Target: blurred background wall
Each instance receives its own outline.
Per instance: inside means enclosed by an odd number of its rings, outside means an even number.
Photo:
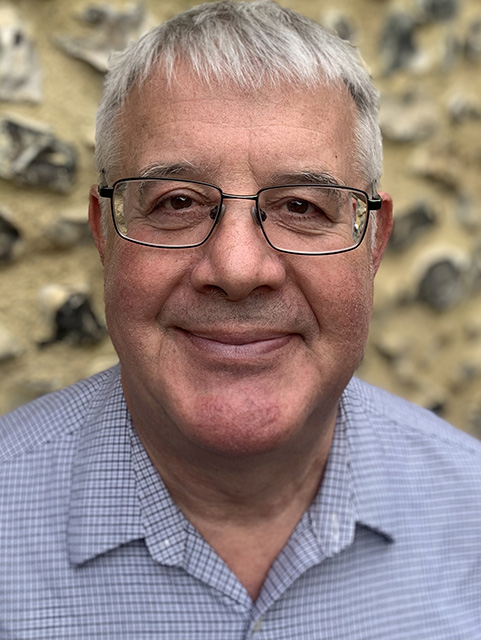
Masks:
[[[481,50],[481,8],[479,0],[292,0],[283,3],[331,27],[359,47],[382,94],[381,115],[385,152],[385,172],[381,187],[392,194],[395,205],[395,230],[378,277],[372,332],[359,376],[433,410],[462,429],[481,437]],[[0,413],[111,365],[117,361],[104,327],[101,267],[87,227],[88,188],[97,180],[93,166],[94,120],[108,54],[149,27],[196,3],[183,0],[145,0],[141,5],[117,0],[101,3],[77,0],[13,0],[0,5]]]

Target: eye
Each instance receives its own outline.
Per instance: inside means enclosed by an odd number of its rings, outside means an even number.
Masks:
[[[290,212],[302,214],[307,213],[309,209],[312,205],[305,200],[298,199],[294,199],[286,203],[287,208]]]
[[[192,206],[193,202],[192,198],[188,196],[182,195],[177,195],[169,198],[165,200],[165,205],[168,206],[170,205],[172,209],[179,210],[187,208]],[[163,204],[161,201],[159,204]]]

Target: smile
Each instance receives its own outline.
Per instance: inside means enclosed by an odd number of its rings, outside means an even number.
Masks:
[[[208,355],[222,359],[237,359],[241,360],[247,358],[258,357],[275,352],[289,344],[296,334],[288,333],[269,334],[255,333],[234,334],[228,333],[202,333],[192,332],[180,329],[180,333],[190,342],[192,346]]]

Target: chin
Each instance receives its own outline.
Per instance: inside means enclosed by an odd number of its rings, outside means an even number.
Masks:
[[[244,401],[241,406],[235,406],[235,403],[217,403],[212,400],[204,400],[197,402],[192,420],[182,420],[184,435],[199,448],[221,456],[234,457],[244,457],[263,454],[276,450],[294,437],[299,425],[297,420],[292,424],[278,403]]]

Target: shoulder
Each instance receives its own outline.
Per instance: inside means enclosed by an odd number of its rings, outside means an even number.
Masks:
[[[481,442],[447,423],[431,412],[354,378],[346,389],[342,401],[341,409],[346,427],[349,460],[358,510],[364,522],[388,533],[415,556],[418,551],[432,559],[431,566],[443,566],[449,552],[453,566],[468,566],[473,560],[478,562],[481,531]]]
[[[370,424],[374,427],[378,435],[385,436],[389,439],[404,438],[408,443],[412,441],[421,442],[425,441],[442,449],[446,449],[452,452],[458,451],[481,461],[481,441],[456,428],[430,411],[361,380],[354,378],[346,390],[344,401],[347,410],[362,411],[369,419]]]
[[[389,459],[399,458],[406,466],[426,472],[430,469],[436,469],[439,474],[449,469],[463,474],[474,475],[481,480],[481,441],[456,428],[429,411],[386,391],[354,378],[348,386],[343,397],[343,406],[347,414],[356,416],[370,425],[371,431]]]
[[[4,416],[0,417],[0,464],[7,462],[21,455],[41,448],[51,442],[57,441],[77,431],[99,403],[103,402],[111,387],[118,383],[120,374],[118,366],[101,373],[58,391],[43,396],[28,404],[23,406]]]

